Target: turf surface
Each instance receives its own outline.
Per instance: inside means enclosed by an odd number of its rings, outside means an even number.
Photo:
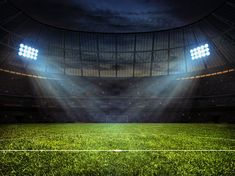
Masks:
[[[208,175],[235,176],[235,125],[197,124],[22,124],[20,125],[0,125],[0,176],[13,175],[162,175],[160,176],[170,175],[174,176],[181,175]]]

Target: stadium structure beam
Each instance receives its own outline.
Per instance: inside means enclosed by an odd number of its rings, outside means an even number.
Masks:
[[[155,40],[155,33],[154,31],[152,38],[152,45],[151,58],[150,72],[150,76],[152,77],[153,64],[154,58],[154,54]]]
[[[200,30],[204,33],[208,41],[210,41],[210,42],[219,56],[224,60],[226,64],[231,65],[231,64],[225,56],[216,45],[214,41],[213,40],[212,38],[211,40],[207,33],[203,28],[203,26],[202,28],[200,24],[199,26]],[[205,21],[206,23],[208,22],[206,21]],[[233,65],[234,67],[234,64]]]
[[[20,35],[16,34],[11,31],[8,30],[0,25],[0,29],[6,32],[19,38],[19,39],[23,39],[24,38]]]
[[[34,33],[33,32],[32,30],[31,32],[27,33],[29,34],[24,37],[26,38],[30,38],[31,35],[32,37]],[[29,61],[28,63],[24,63],[24,68],[27,69],[30,64]],[[31,41],[32,44],[36,42],[32,40]]]
[[[219,32],[220,30],[221,35],[223,35],[227,37],[227,38],[233,42],[235,42],[235,40],[229,35],[227,33],[235,29],[234,25],[235,24],[225,19],[224,18],[217,15],[213,13],[212,15],[219,21],[221,21],[221,22],[226,24],[230,26],[230,29],[229,29],[225,31],[224,32],[219,29],[214,24],[213,27],[216,28]],[[210,22],[206,20],[207,23],[210,24]]]
[[[96,50],[97,60],[98,72],[98,76],[101,77],[100,70],[100,52],[99,41],[99,37],[100,36],[96,35],[96,40],[97,52]]]
[[[64,72],[63,70],[65,76],[66,73],[66,53],[65,40],[65,31],[63,31],[63,64]]]
[[[24,37],[11,31],[10,31],[4,27],[0,25],[0,30],[1,30],[7,33],[5,36],[9,38],[8,39],[7,44],[2,41],[5,39],[0,40],[0,44],[10,48],[13,49],[17,50],[15,47],[10,45],[10,38],[16,38],[18,41],[18,39],[22,41],[24,40]],[[28,20],[25,20],[20,26],[26,23]]]
[[[14,49],[16,52],[17,50],[18,49],[8,44],[4,43],[0,41],[0,45],[7,47],[11,49]]]
[[[44,60],[45,64],[45,73],[47,73],[48,61],[48,59],[46,59]],[[49,57],[49,43],[47,46],[47,54]]]
[[[115,35],[115,75],[117,79],[118,75],[118,65],[117,61],[118,57],[117,44],[117,35]]]
[[[198,39],[193,29],[191,28],[193,34],[197,45],[199,45]],[[204,59],[202,59],[203,64],[206,70],[207,69],[208,69],[207,65]]]
[[[187,48],[186,50],[186,46],[185,42],[186,44],[185,39],[185,31],[186,30],[182,29],[183,37],[183,46],[184,44],[183,50],[184,54],[185,66],[185,72],[187,73],[188,72],[187,63],[187,57],[186,52]]]
[[[152,51],[152,49],[150,50],[141,51],[141,53],[151,53]],[[100,49],[100,52],[105,53],[115,53],[115,51],[101,51]],[[158,50],[154,50],[154,52],[159,51],[165,51],[168,49],[156,49]],[[133,53],[133,51],[121,51],[121,53]],[[170,49],[178,49],[183,47],[181,46],[177,47],[173,47]],[[88,52],[95,53],[96,53],[96,51],[90,51]],[[61,47],[55,47],[57,46],[53,47],[56,48],[61,49]],[[86,52],[89,50],[83,50],[82,51]],[[189,46],[189,47],[194,45],[191,45],[193,44],[187,46]],[[74,50],[76,50],[75,48]]]
[[[7,44],[10,44],[11,34],[8,34],[8,37]]]
[[[217,14],[213,13],[212,12],[212,16],[213,16],[220,21],[230,26],[234,27],[235,25],[232,21],[228,20],[221,16]]]
[[[19,11],[13,15],[8,16],[2,20],[0,25],[2,25],[2,26],[12,21],[20,15],[23,13],[20,11]]]
[[[133,77],[135,77],[135,72],[136,58],[136,44],[137,38],[135,33],[134,38],[134,53],[133,58],[134,56],[133,61]]]
[[[82,34],[78,33],[79,38],[78,43],[79,47],[78,45],[79,49],[79,53],[80,61],[81,73],[82,78],[84,76],[83,69],[83,60],[82,55],[81,42],[81,35]]]
[[[10,56],[11,55],[9,51],[4,58],[3,56],[3,58],[0,63],[1,66],[4,65]]]
[[[170,45],[170,32],[168,32],[168,50],[167,48],[168,55],[167,68],[167,74],[170,75],[170,48],[171,50]]]
[[[10,42],[10,33],[8,33],[2,37],[0,41],[1,42],[6,41],[7,39],[7,44],[11,43]]]
[[[226,4],[227,4],[232,7],[235,8],[235,3],[234,3],[227,1],[226,0]]]
[[[166,48],[164,49],[159,49],[153,50],[154,52],[163,51],[167,51],[168,49]],[[175,49],[181,49],[182,47],[183,46],[179,46],[175,47],[171,47],[170,49],[174,50]],[[151,53],[152,51],[152,49],[150,50],[141,51],[141,53]],[[99,52],[106,53],[115,53],[115,51],[101,51]],[[128,53],[130,54],[131,53],[132,55],[133,51],[121,51],[121,53]],[[191,47],[195,44],[188,44],[190,45],[186,45],[185,47]],[[96,51],[88,51],[91,53],[96,53]],[[58,47],[54,46],[54,48],[61,49],[61,47]],[[219,36],[215,37],[212,39],[220,38],[218,37]],[[80,49],[74,49],[72,50],[77,50],[77,51]],[[85,52],[88,50],[81,50]],[[21,38],[23,38],[22,35]],[[206,42],[206,41],[207,40],[203,41]]]
[[[9,61],[11,61],[13,57],[15,54],[16,53],[10,52],[8,56],[6,58],[3,64],[3,65],[7,65],[9,69],[12,65],[7,63],[9,63]],[[14,59],[13,61],[15,61]]]
[[[37,44],[42,32],[42,26],[40,26],[37,37],[34,43],[35,44]]]

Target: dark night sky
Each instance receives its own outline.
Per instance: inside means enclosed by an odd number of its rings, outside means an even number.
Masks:
[[[224,0],[198,0],[194,1],[190,0],[43,0],[18,0],[13,2],[16,5],[34,18],[42,22],[59,27],[83,31],[108,32],[133,32],[154,31],[179,27],[193,22],[198,20],[222,4]]]

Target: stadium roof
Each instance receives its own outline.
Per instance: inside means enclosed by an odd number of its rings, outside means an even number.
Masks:
[[[124,1],[116,0],[78,0],[80,1],[72,0],[48,0],[44,1],[38,0],[20,0],[12,2],[15,6],[25,12],[29,16],[43,23],[67,29],[90,32],[139,32],[156,31],[175,28],[187,25],[199,20],[209,14],[224,3],[224,0],[196,0],[198,1],[180,0],[175,1],[169,0],[122,0]]]
[[[218,8],[205,17],[195,22],[193,20],[185,20],[186,23],[194,22],[185,26],[167,30],[151,32],[117,33],[107,33],[87,32],[81,32],[60,28],[55,24],[50,23],[50,25],[42,23],[35,19],[33,15],[29,16],[32,13],[27,12],[27,4],[24,10],[20,10],[21,7],[6,0],[0,0],[0,67],[13,67],[26,68],[37,72],[56,73],[70,75],[100,77],[132,77],[153,76],[179,74],[205,70],[216,67],[225,66],[234,66],[235,62],[235,46],[234,42],[235,34],[235,30],[234,26],[235,22],[235,5],[233,1],[226,1]],[[22,59],[17,55],[20,43],[24,43],[40,50],[37,62],[30,62]],[[211,56],[202,60],[193,61],[190,55],[190,49],[206,43],[210,44]],[[196,17],[192,15],[192,18],[199,18],[200,15]],[[49,19],[43,22],[49,23]],[[36,13],[38,11],[32,10]],[[48,18],[51,16],[47,14]]]

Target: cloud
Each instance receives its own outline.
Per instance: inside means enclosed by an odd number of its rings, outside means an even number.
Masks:
[[[19,0],[14,3],[29,14],[34,18],[46,23],[60,27],[84,31],[111,32],[133,32],[152,31],[173,28],[191,23],[200,18],[218,6],[223,0],[217,0],[216,2],[212,0],[199,0],[196,2],[185,0],[178,0],[177,2],[169,0],[78,0],[49,0],[45,1],[37,0]]]

